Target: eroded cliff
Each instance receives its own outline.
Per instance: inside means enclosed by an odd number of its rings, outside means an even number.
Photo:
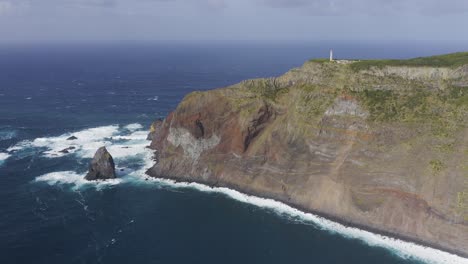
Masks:
[[[468,256],[468,64],[437,65],[358,62],[348,63],[309,61],[301,67],[290,71],[278,78],[248,80],[226,88],[189,94],[165,120],[154,122],[150,136],[157,163],[147,172],[152,176],[231,187],[252,194],[276,199],[305,210],[310,211],[353,225],[420,242]],[[454,56],[468,56],[463,53]]]

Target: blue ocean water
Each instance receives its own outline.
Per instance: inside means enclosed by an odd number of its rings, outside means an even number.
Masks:
[[[363,239],[351,238],[324,228],[312,221],[236,200],[220,192],[210,192],[147,179],[143,172],[148,164],[146,133],[151,122],[168,114],[188,92],[231,85],[244,79],[279,75],[311,58],[327,56],[329,47],[334,47],[336,56],[346,58],[403,58],[457,51],[461,48],[455,45],[421,45],[341,43],[291,44],[196,44],[161,43],[157,44],[133,44],[29,45],[0,47],[0,263],[325,263],[424,263],[421,259],[387,247],[371,246]],[[88,184],[82,180],[94,151],[105,144],[114,156],[118,168],[119,180],[98,184]],[[79,138],[75,141],[66,140],[71,134]],[[69,154],[59,151],[72,146]]]

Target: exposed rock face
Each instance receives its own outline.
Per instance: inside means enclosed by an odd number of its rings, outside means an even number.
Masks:
[[[148,175],[236,188],[244,192],[283,201],[296,207],[364,228],[423,243],[468,256],[468,118],[467,68],[387,67],[353,71],[349,64],[307,62],[303,67],[293,70],[278,78],[250,80],[227,88],[189,94],[165,120],[158,123],[158,133],[153,133],[151,147],[156,150],[157,164],[148,171]]]
[[[100,147],[97,151],[94,156],[93,160],[91,162],[88,173],[85,177],[86,180],[100,180],[111,179],[116,178],[115,171],[115,165],[112,157],[105,147]]]
[[[66,139],[68,140],[75,140],[79,139],[75,136],[70,136],[70,137]]]
[[[68,154],[70,151],[75,149],[76,147],[71,146],[71,147],[66,148],[58,152],[60,152],[66,154]]]
[[[160,119],[152,123],[150,127],[150,132],[148,135],[147,140],[158,140],[159,134],[160,136],[161,129],[160,129],[163,123],[163,121],[164,120]]]

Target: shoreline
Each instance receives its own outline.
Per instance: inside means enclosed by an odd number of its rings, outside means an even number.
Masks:
[[[148,170],[146,173],[149,177],[157,179],[174,181],[176,183],[184,183],[189,184],[194,183],[203,185],[213,189],[218,188],[226,188],[240,193],[246,195],[259,198],[272,200],[283,204],[299,211],[305,214],[310,214],[331,221],[349,228],[356,228],[360,230],[369,232],[377,235],[410,243],[420,246],[440,251],[457,256],[458,257],[466,259],[468,264],[468,254],[460,251],[448,248],[426,241],[412,237],[392,232],[379,229],[374,227],[352,222],[348,220],[328,214],[305,208],[299,205],[293,204],[276,197],[258,192],[245,190],[236,186],[217,182],[215,183],[207,181],[206,182],[189,179],[182,177],[170,177],[154,176],[148,173]]]

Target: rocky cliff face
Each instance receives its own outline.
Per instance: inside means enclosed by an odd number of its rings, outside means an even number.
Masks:
[[[423,243],[468,256],[468,127],[468,66],[444,68],[393,66],[356,70],[349,64],[328,63],[312,61],[277,78],[249,80],[227,88],[189,94],[165,120],[154,122],[150,136],[157,163],[147,173],[153,176],[231,187],[248,193],[279,200],[297,207],[352,225]]]

